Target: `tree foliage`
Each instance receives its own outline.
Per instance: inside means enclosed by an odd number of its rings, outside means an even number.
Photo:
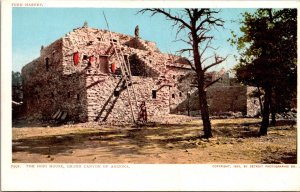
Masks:
[[[19,87],[22,85],[22,81],[21,74],[20,72],[16,72],[12,71],[12,86]]]
[[[253,86],[260,87],[264,90],[263,119],[260,131],[261,136],[267,134],[267,129],[269,125],[270,105],[272,112],[281,110],[286,107],[290,103],[290,99],[294,97],[296,92],[297,76],[297,9],[258,9],[254,14],[246,13],[244,15],[244,20],[242,24],[241,30],[243,34],[241,37],[237,37],[232,41],[237,47],[240,53],[240,59],[238,64],[235,68],[237,79],[244,84]]]

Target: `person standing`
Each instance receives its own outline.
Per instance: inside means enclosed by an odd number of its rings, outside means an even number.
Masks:
[[[143,101],[140,106],[139,119],[138,120],[143,122],[147,122],[147,111],[145,103],[145,101]]]

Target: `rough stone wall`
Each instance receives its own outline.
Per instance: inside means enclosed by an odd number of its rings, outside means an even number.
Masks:
[[[27,115],[38,118],[42,118],[50,119],[57,110],[68,112],[67,120],[84,121],[102,121],[104,117],[106,121],[131,121],[131,113],[128,101],[127,90],[123,88],[119,87],[115,90],[120,79],[120,66],[118,66],[118,59],[112,47],[112,43],[119,43],[123,53],[129,58],[134,56],[137,62],[130,62],[131,70],[143,70],[145,75],[139,74],[133,77],[133,82],[135,89],[136,96],[139,106],[142,101],[146,102],[147,110],[150,121],[154,116],[170,113],[170,107],[184,99],[184,97],[178,95],[179,91],[175,82],[178,77],[185,74],[189,69],[183,67],[185,60],[180,61],[180,57],[176,57],[176,62],[170,59],[170,55],[160,53],[154,42],[145,41],[141,39],[117,33],[110,34],[108,31],[82,27],[74,30],[47,47],[41,50],[41,56],[24,67],[22,71],[24,77],[24,86],[27,105]],[[73,57],[75,52],[79,52],[79,62],[75,66]],[[117,69],[115,74],[111,74],[110,68],[112,63],[116,64]],[[138,109],[133,102],[134,112],[136,119],[138,114]],[[94,61],[89,63],[89,56],[94,56]],[[129,44],[134,41],[139,42],[138,46]],[[105,118],[107,109],[109,109],[109,115]],[[172,97],[172,93],[176,94],[175,98]],[[143,64],[143,69],[139,65]],[[111,103],[113,107],[109,106]]]
[[[256,98],[250,97],[250,95],[255,88],[253,87],[242,86],[238,85],[232,86],[222,86],[218,85],[216,86],[212,86],[207,89],[207,99],[209,107],[210,114],[215,115],[221,115],[228,112],[242,112],[242,114],[251,117],[258,115],[260,112],[259,100]],[[186,96],[184,101],[176,105],[176,107],[173,111],[174,113],[187,114],[188,107],[192,113],[198,111],[200,115],[200,109],[199,102],[198,93],[196,88],[195,88],[191,90],[190,89],[191,95],[189,102]],[[188,88],[184,89],[188,91]],[[183,90],[183,88],[180,89]]]
[[[175,83],[177,79],[185,74],[190,70],[189,65],[179,63],[187,61],[177,56],[172,56],[160,53],[155,48],[155,44],[150,42],[144,41],[138,38],[125,37],[125,36],[120,37],[118,33],[112,33],[115,39],[120,42],[120,46],[124,54],[128,56],[134,80],[138,101],[146,101],[149,116],[169,113],[170,109],[175,108],[176,104],[185,99],[186,94],[182,94]],[[87,74],[86,84],[87,90],[87,95],[88,99],[87,104],[89,120],[102,120],[104,112],[101,111],[107,100],[114,98],[113,94],[119,78],[111,78],[110,71],[107,73],[100,73],[99,70],[101,64],[100,57],[107,54],[107,62],[109,66],[113,63],[118,64],[118,60],[111,47],[111,43],[106,35],[110,35],[105,31],[86,28],[82,28],[76,30],[65,37],[63,42],[66,42],[63,47],[64,63],[64,73],[68,74],[81,71],[86,68]],[[123,90],[118,98],[115,102],[112,110],[106,120],[111,121],[131,118],[130,108],[128,107],[127,91]],[[82,61],[84,55],[90,56],[93,55],[96,57],[94,64],[87,68],[87,64]],[[80,61],[78,66],[74,66],[73,61],[73,55],[78,50],[80,54]],[[152,99],[152,91],[157,90],[156,99]],[[97,37],[101,36],[100,40],[87,34],[92,34]],[[119,67],[117,64],[117,74],[121,75]],[[147,91],[143,90],[147,87]],[[90,44],[91,40],[94,43]],[[136,110],[135,114],[139,113]]]
[[[62,52],[62,39],[59,39],[47,47],[41,50],[41,56],[24,67],[22,71],[24,90],[24,102],[26,111],[26,115],[35,118],[41,118],[50,119],[53,115],[53,114],[59,110],[64,111],[68,113],[68,118],[72,120],[83,121],[87,120],[85,107],[86,99],[86,94],[83,89],[85,86],[85,79],[81,74],[77,73],[70,75],[64,75],[63,70],[62,61],[63,57]],[[47,57],[49,61],[45,61]]]
[[[172,113],[178,113],[177,106],[182,102],[187,99],[187,93],[190,89],[190,84],[186,82],[180,82],[180,79],[186,75],[189,71],[189,69],[184,68],[180,68],[168,66],[167,69],[166,77],[169,79],[171,79],[171,84],[172,82],[174,86],[170,87],[170,109]]]
[[[102,121],[104,120],[109,122],[124,121],[132,121],[131,111],[127,94],[127,90],[119,76],[87,76],[87,87],[90,87],[87,89],[88,107],[88,113],[89,121]],[[139,107],[142,101],[146,101],[147,113],[150,120],[153,116],[165,114],[169,114],[169,98],[168,100],[169,93],[168,86],[156,92],[156,98],[152,98],[152,90],[156,90],[155,81],[151,78],[147,78],[133,77],[133,83],[137,100],[138,107],[137,109],[132,90],[131,92],[130,90],[132,106],[134,111],[135,120],[138,116]],[[93,86],[93,82],[99,82]],[[133,87],[129,86],[129,90]]]
[[[251,116],[250,117],[259,115],[260,113],[260,108],[259,99],[254,97],[249,96],[251,95],[253,91],[257,90],[257,88],[253,87],[247,87],[247,116]]]
[[[226,112],[232,111],[233,112],[242,112],[245,116],[247,112],[247,87],[241,86],[222,86],[224,87],[216,86],[211,86],[207,91],[207,95],[210,113],[215,114],[220,114]]]

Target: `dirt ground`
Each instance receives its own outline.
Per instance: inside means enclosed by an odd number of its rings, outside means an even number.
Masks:
[[[243,118],[237,119],[212,119],[213,133],[214,137],[210,139],[200,139],[199,135],[202,133],[202,128],[200,118],[175,115],[168,115],[170,116],[157,118],[156,121],[150,122],[146,126],[138,127],[129,124],[125,125],[100,125],[93,123],[78,124],[52,125],[40,123],[26,123],[22,122],[14,123],[12,131],[13,133],[13,145],[12,147],[14,163],[74,163],[145,164],[197,164],[220,163],[224,164],[228,163],[232,164],[241,163],[246,164],[251,163],[297,163],[296,146],[297,126],[289,121],[279,121],[276,126],[269,128],[268,136],[258,137],[257,134],[259,127],[260,119]]]

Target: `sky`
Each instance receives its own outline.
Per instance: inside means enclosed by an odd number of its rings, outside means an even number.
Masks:
[[[174,42],[176,35],[176,28],[172,28],[172,21],[166,20],[164,16],[156,15],[150,18],[150,14],[137,14],[138,9],[112,8],[114,9],[88,8],[30,8],[18,7],[13,9],[12,35],[13,71],[21,71],[22,67],[33,60],[39,57],[40,49],[42,45],[45,47],[74,29],[82,26],[86,20],[89,27],[107,29],[103,14],[103,10],[107,18],[109,25],[111,31],[117,32],[134,36],[134,27],[139,24],[140,34],[140,38],[155,42],[160,50],[165,53],[170,53],[174,54],[179,50],[188,47],[183,42]],[[253,13],[254,9],[231,9],[225,8],[217,15],[225,21],[224,28],[219,28],[211,32],[215,37],[212,45],[218,49],[214,52],[223,57],[228,56],[227,60],[213,69],[218,71],[223,67],[229,71],[236,63],[233,55],[237,54],[236,48],[231,46],[227,40],[231,35],[231,30],[240,35],[239,29],[241,25],[237,22],[232,22],[243,19],[241,14],[247,11]]]

